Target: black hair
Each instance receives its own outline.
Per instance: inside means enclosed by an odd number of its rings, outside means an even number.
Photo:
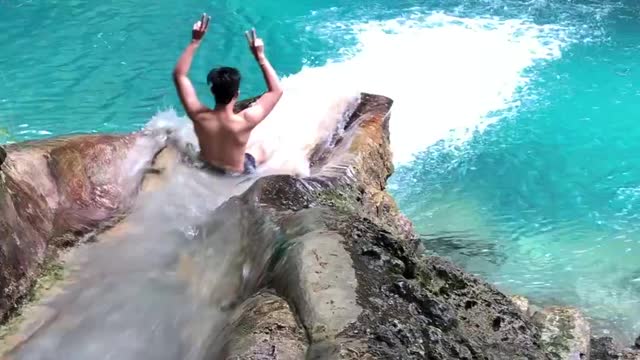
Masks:
[[[222,105],[227,105],[238,93],[241,77],[240,73],[236,68],[228,67],[219,67],[211,70],[207,76],[207,82],[210,86],[211,92],[213,93],[216,103]]]

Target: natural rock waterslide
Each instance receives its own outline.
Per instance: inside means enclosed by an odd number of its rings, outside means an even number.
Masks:
[[[218,178],[188,167],[168,133],[158,130],[125,135],[89,135],[10,145],[0,172],[0,316],[8,320],[0,349],[8,359],[420,359],[588,359],[591,343],[602,352],[614,352],[606,341],[590,340],[589,324],[575,308],[553,308],[534,311],[523,298],[511,298],[442,259],[423,255],[420,241],[384,187],[392,171],[388,129],[392,101],[384,96],[365,94],[332,135],[312,151],[310,176],[273,175],[255,179]],[[34,282],[62,260],[64,271],[59,281],[28,306],[18,306],[31,295]],[[58,251],[80,243],[70,253]]]

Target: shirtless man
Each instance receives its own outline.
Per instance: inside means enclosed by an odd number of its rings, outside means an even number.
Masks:
[[[267,155],[263,147],[259,145],[247,150],[247,144],[252,130],[267,117],[282,96],[282,92],[277,75],[264,54],[263,40],[257,37],[255,29],[245,33],[251,50],[263,73],[268,91],[261,96],[254,105],[236,114],[233,109],[238,97],[241,77],[237,69],[229,67],[214,68],[208,73],[207,80],[216,103],[213,109],[208,108],[199,101],[194,88],[187,75],[195,52],[208,28],[210,17],[203,13],[201,20],[194,24],[192,32],[192,40],[179,59],[173,73],[173,78],[182,104],[189,118],[193,121],[195,130],[201,149],[200,155],[206,167],[219,173],[236,175],[253,173],[257,166],[265,162]]]

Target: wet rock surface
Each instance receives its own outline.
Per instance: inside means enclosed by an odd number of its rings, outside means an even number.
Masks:
[[[533,319],[541,329],[542,340],[543,348],[556,359],[588,359],[590,355],[590,347],[591,329],[589,324],[583,314],[578,310],[574,308],[558,307],[551,307],[537,312],[533,315]]]
[[[431,257],[421,258],[415,254],[415,244],[401,243],[389,233],[366,219],[351,218],[346,222],[334,223],[346,237],[349,251],[352,255],[358,276],[358,293],[359,303],[364,310],[358,321],[350,325],[344,335],[366,339],[368,346],[366,352],[377,358],[391,359],[397,356],[401,358],[464,359],[487,358],[506,359],[547,358],[540,348],[538,331],[512,304],[508,298],[486,284],[466,274],[451,264],[439,258]]]
[[[210,218],[195,231],[198,235],[176,269],[167,268],[185,278],[186,287],[204,300],[223,307],[221,326],[207,326],[215,320],[202,313],[197,335],[205,351],[200,358],[260,359],[561,359],[576,348],[588,357],[589,347],[574,330],[584,329],[578,313],[572,313],[571,323],[559,328],[554,316],[539,315],[534,322],[524,309],[494,287],[438,257],[425,256],[409,221],[400,213],[392,197],[385,191],[386,181],[393,171],[388,130],[392,100],[382,96],[362,94],[359,104],[327,143],[332,147],[313,149],[311,175],[303,179],[283,174],[260,178],[241,194],[233,197],[213,212]],[[99,227],[104,221],[116,219],[138,192],[143,173],[124,179],[113,174],[132,174],[115,170],[126,165],[130,148],[140,134],[99,140],[66,140],[61,143],[23,145],[10,149],[1,180],[0,209],[8,215],[0,219],[0,236],[20,238],[20,242],[4,242],[0,260],[11,259],[13,266],[0,265],[3,308],[8,309],[25,290],[54,238]],[[211,236],[223,236],[236,253],[222,275],[228,286],[223,293],[210,283],[221,275],[212,271],[221,264],[211,260]],[[157,353],[166,358],[185,358],[189,343],[176,344],[175,356],[156,347],[137,347],[135,354],[120,350],[119,359],[134,358]],[[161,142],[138,154],[136,165],[152,161],[161,146]],[[22,340],[26,348],[47,332]],[[34,204],[29,212],[14,201],[18,195],[23,203]],[[18,155],[32,164],[18,169]],[[6,286],[10,283],[26,286],[20,290]],[[32,167],[49,170],[31,175]],[[30,216],[40,220],[26,227]],[[163,181],[155,181],[151,187],[163,187]],[[170,332],[165,338],[180,340]],[[143,309],[144,301],[138,296],[136,300]],[[20,348],[11,354],[20,359]]]
[[[236,310],[237,315],[229,321],[233,332],[227,335],[228,340],[225,346],[226,359],[240,360],[261,358],[268,359],[295,360],[304,358],[308,347],[306,335],[286,301],[274,294],[267,292],[260,292],[246,301],[243,305]]]
[[[511,297],[511,299],[518,308],[525,314],[530,315],[531,313],[530,309],[529,300],[525,297],[517,295]]]
[[[143,176],[144,167],[152,161],[155,155],[164,145],[163,135],[139,133],[125,136],[111,135],[90,135],[22,143],[6,146],[6,158],[0,172],[0,296],[0,319],[5,319],[9,312],[29,291],[47,256],[52,255],[57,248],[74,244],[83,236],[112,221],[125,212],[135,195]]]
[[[591,338],[591,359],[598,360],[640,360],[640,347],[636,345],[636,348],[626,347],[618,343],[610,337]]]
[[[419,240],[413,235],[410,227],[404,226],[392,198],[384,195],[385,181],[391,171],[387,132],[389,102],[384,98],[372,98],[354,113],[357,117],[345,131],[346,140],[340,141],[321,169],[313,169],[311,178],[299,179],[287,176],[264,178],[257,181],[242,197],[247,201],[255,201],[268,211],[285,235],[287,254],[277,261],[264,286],[271,287],[291,303],[306,331],[309,342],[308,358],[317,359],[400,359],[551,359],[551,355],[543,350],[539,329],[509,298],[492,287],[440,258],[421,256]]]

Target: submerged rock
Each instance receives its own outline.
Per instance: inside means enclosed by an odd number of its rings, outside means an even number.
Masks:
[[[324,146],[315,147],[311,154],[311,176],[304,178],[278,174],[258,179],[249,189],[215,209],[207,222],[193,231],[197,234],[180,264],[188,288],[206,301],[224,307],[223,326],[206,326],[207,317],[197,336],[205,343],[203,358],[264,359],[562,359],[577,351],[588,355],[588,331],[584,345],[585,324],[578,314],[561,310],[546,310],[534,321],[508,297],[484,281],[437,257],[425,256],[409,221],[400,213],[392,197],[384,189],[393,169],[389,144],[389,122],[392,100],[383,96],[362,94],[358,106]],[[73,242],[55,240],[99,228],[126,210],[142,182],[142,171],[164,144],[147,135],[79,137],[56,141],[11,146],[1,180],[0,210],[9,215],[0,218],[0,235],[11,240],[2,244],[0,278],[4,312],[24,294],[49,248]],[[219,264],[211,261],[211,236],[222,236],[237,252],[222,272],[212,273]],[[229,285],[224,291],[211,284],[222,276]],[[175,335],[176,351],[189,348]],[[163,187],[163,181],[154,181],[149,187]],[[121,353],[118,358],[136,358],[131,354]],[[46,336],[46,328],[33,337]],[[134,152],[140,142],[148,145]],[[20,347],[11,354],[19,358]],[[237,214],[231,221],[227,214]],[[21,346],[29,346],[29,338]]]

